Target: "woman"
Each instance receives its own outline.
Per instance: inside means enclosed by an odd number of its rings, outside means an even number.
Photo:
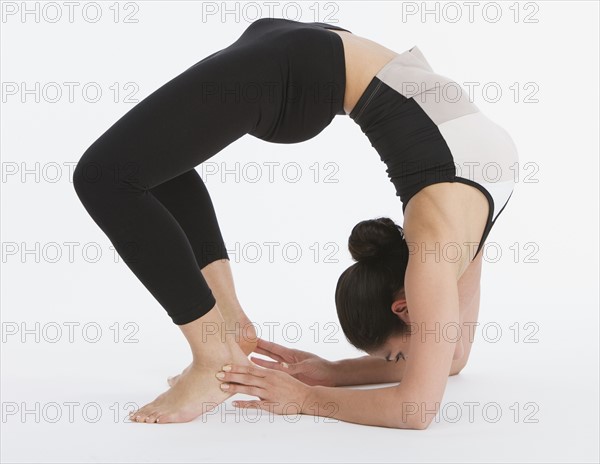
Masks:
[[[446,330],[477,317],[482,244],[512,192],[509,166],[517,157],[509,134],[484,116],[463,94],[449,98],[439,92],[456,84],[434,72],[417,47],[399,54],[337,26],[264,17],[252,23],[233,44],[206,57],[148,96],[109,128],[83,155],[74,172],[74,187],[85,208],[114,245],[125,262],[184,333],[193,354],[192,364],[170,382],[171,388],[131,415],[134,421],[153,423],[190,421],[239,391],[260,397],[261,401],[241,402],[242,407],[261,407],[280,413],[292,402],[302,413],[324,415],[364,424],[417,429],[426,427],[443,394],[448,374],[457,373],[467,360],[470,344],[464,337],[415,337],[417,331]],[[335,377],[298,371],[298,379],[281,371],[291,368],[258,360],[253,365],[246,356],[253,351],[271,355],[279,361],[307,355],[307,364],[320,364],[317,358],[258,340],[237,298],[226,251],[210,197],[194,168],[246,133],[273,143],[296,143],[315,137],[338,115],[348,114],[361,128],[388,167],[388,174],[402,200],[405,220],[403,230],[385,218],[357,224],[348,243],[357,262],[341,275],[335,299],[343,330],[351,343],[375,356],[340,363]],[[361,391],[331,388],[335,384],[393,381],[403,379],[398,387]],[[490,183],[480,165],[492,162],[500,167],[500,174]],[[407,359],[405,369],[388,369],[390,357]]]

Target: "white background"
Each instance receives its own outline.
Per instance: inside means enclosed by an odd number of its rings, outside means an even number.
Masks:
[[[230,14],[221,19],[223,4],[204,2],[218,13],[203,18],[202,2],[101,3],[102,18],[93,24],[81,15],[86,2],[76,4],[72,23],[66,3],[3,2],[1,43],[2,269],[2,462],[274,462],[278,461],[389,462],[598,462],[598,2],[500,2],[501,19],[493,23],[494,7],[482,13],[487,2],[480,2],[470,23],[467,4],[428,3],[425,7],[441,11],[421,19],[422,2],[403,2],[418,13],[402,17],[402,2],[275,3],[274,10],[258,1],[259,12],[243,3],[227,3]],[[337,24],[400,53],[417,44],[436,72],[462,82],[481,83],[472,98],[482,111],[509,131],[519,149],[520,175],[512,198],[489,236],[482,277],[480,324],[468,366],[448,383],[439,419],[424,431],[384,429],[315,418],[240,414],[231,406],[187,424],[149,425],[126,423],[127,403],[145,404],[166,388],[165,378],[180,371],[191,361],[187,346],[178,329],[124,263],[114,261],[109,242],[82,207],[71,185],[72,168],[88,146],[134,104],[124,102],[125,83],[136,82],[139,101],[195,62],[235,41],[252,20],[263,15]],[[350,117],[338,116],[319,136],[300,144],[270,144],[245,135],[210,160],[217,169],[255,161],[265,169],[258,183],[228,175],[223,183],[217,174],[206,179],[226,242],[230,250],[235,281],[244,310],[262,329],[262,337],[333,359],[362,355],[325,324],[337,321],[332,295],[339,273],[351,263],[345,244],[352,226],[360,220],[385,215],[402,222],[401,204],[375,150]],[[298,163],[303,170],[298,182],[288,181],[276,168],[274,182],[268,182],[265,162]],[[336,182],[314,181],[314,162],[325,175],[328,161],[337,165]],[[87,83],[97,83],[103,94],[97,103],[84,100],[81,89]],[[280,252],[287,243],[299,245],[303,256],[295,264]],[[480,89],[488,82],[503,90],[497,103],[483,97]],[[103,330],[99,342],[86,341],[81,327],[88,323]],[[263,244],[257,261],[254,243],[279,242],[272,263]],[[56,102],[50,85],[54,81],[64,92]],[[65,82],[79,83],[70,102]],[[20,19],[23,6],[41,13]],[[121,91],[116,103],[110,87],[116,82]],[[38,83],[49,92],[25,93]],[[310,246],[316,242],[320,252],[316,263]],[[65,324],[77,324],[71,341]],[[98,262],[92,262],[95,247],[103,252]],[[69,258],[68,242],[75,242],[73,259]],[[130,11],[137,23],[123,22]],[[477,403],[470,419],[468,402]],[[55,343],[57,325],[64,330]],[[463,18],[454,21],[458,6]]]

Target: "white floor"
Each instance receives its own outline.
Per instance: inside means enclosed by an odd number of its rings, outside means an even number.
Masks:
[[[514,332],[506,331],[510,320],[526,321],[535,311],[523,306],[514,308],[507,320],[482,317],[481,323],[504,328],[502,337],[496,342],[494,332],[478,333],[470,364],[460,375],[450,378],[440,413],[426,431],[399,430],[357,425],[309,416],[281,416],[238,411],[228,403],[208,415],[186,424],[139,424],[127,422],[128,402],[145,403],[165,389],[164,379],[178,370],[188,358],[183,344],[175,330],[165,330],[161,341],[159,330],[136,334],[137,343],[127,345],[104,339],[95,344],[78,342],[76,350],[63,340],[51,345],[46,342],[23,344],[9,336],[3,350],[2,381],[2,463],[145,462],[465,462],[598,462],[598,358],[594,327],[582,327],[579,339],[564,347],[559,331],[545,329],[544,316],[538,318],[538,329],[520,333],[515,344]],[[291,345],[319,353],[353,352],[339,343],[332,347],[309,342]],[[499,310],[487,297],[483,300],[490,312]],[[518,311],[523,311],[520,318],[511,317]]]

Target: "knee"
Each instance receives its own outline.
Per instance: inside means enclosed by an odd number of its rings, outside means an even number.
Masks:
[[[102,170],[100,163],[91,156],[91,149],[88,149],[79,160],[73,172],[73,187],[80,200],[85,204],[87,203],[97,195],[99,188],[101,184]]]
[[[120,190],[115,180],[116,172],[112,162],[110,152],[103,148],[96,142],[86,150],[77,163],[73,172],[73,187],[79,199],[88,210],[92,208],[96,209],[110,200],[107,198],[118,193]]]
[[[94,206],[99,207],[110,203],[119,202],[128,196],[137,196],[145,194],[148,189],[144,172],[138,162],[133,160],[128,151],[112,141],[110,143],[101,138],[95,142],[86,150],[77,163],[73,172],[73,187],[78,197],[87,209]]]

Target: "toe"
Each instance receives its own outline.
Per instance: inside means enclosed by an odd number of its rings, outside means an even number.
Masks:
[[[146,423],[155,423],[157,418],[159,415],[158,411],[151,411],[153,412],[149,413],[145,420]]]
[[[152,409],[149,405],[145,405],[147,406],[142,407],[139,411],[135,413],[134,417],[135,417],[137,422],[145,422],[146,419]]]
[[[164,412],[158,412],[155,420],[159,423],[169,423],[176,422],[175,418],[175,414],[166,412],[162,411]]]
[[[141,415],[141,410],[144,408],[140,408],[131,412],[129,415],[129,420],[133,422],[138,422]]]

